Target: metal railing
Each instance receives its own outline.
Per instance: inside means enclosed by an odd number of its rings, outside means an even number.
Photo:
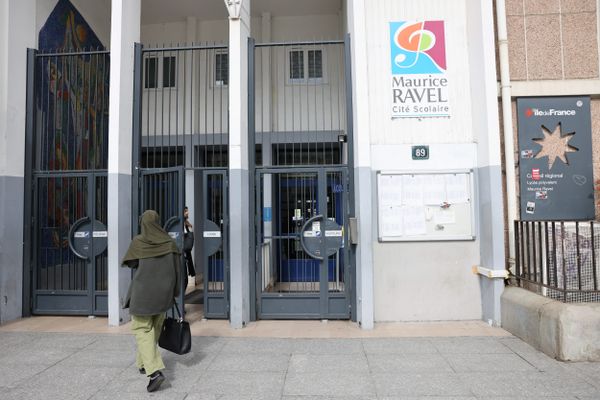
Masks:
[[[516,267],[513,275],[519,286],[547,297],[565,302],[600,302],[600,262],[598,258],[600,254],[600,223],[593,221],[524,221],[516,220],[515,225]]]

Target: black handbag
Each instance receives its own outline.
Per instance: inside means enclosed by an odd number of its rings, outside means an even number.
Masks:
[[[189,323],[183,319],[176,302],[175,302],[173,307],[177,310],[178,318],[169,317],[165,318],[162,328],[158,343],[160,347],[176,354],[182,355],[191,351],[191,332]]]
[[[184,233],[183,250],[187,252],[192,250],[194,243],[194,235],[193,231],[189,231]]]

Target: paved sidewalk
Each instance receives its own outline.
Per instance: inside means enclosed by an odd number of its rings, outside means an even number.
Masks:
[[[193,337],[192,353],[182,356],[164,352],[167,380],[159,392],[149,395],[145,389],[147,379],[138,373],[134,363],[134,337],[126,334],[96,334],[13,332],[1,331],[0,336],[0,399],[126,399],[221,400],[274,399],[297,400],[362,399],[600,399],[600,363],[560,363],[545,356],[515,337],[353,338],[336,339]]]

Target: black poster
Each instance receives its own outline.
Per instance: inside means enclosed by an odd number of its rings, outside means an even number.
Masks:
[[[591,130],[590,97],[545,97],[543,98],[521,98],[517,100],[519,151],[520,193],[521,220],[592,220],[595,216],[593,189],[593,168]]]

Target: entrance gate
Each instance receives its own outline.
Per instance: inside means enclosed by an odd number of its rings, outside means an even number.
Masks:
[[[196,281],[202,280],[203,315],[208,318],[229,318],[228,214],[227,208],[228,122],[227,118],[228,102],[228,55],[226,46],[205,46],[197,45],[169,48],[145,48],[137,43],[135,48],[134,115],[134,176],[138,190],[134,193],[135,219],[134,224],[137,233],[137,219],[146,209],[154,209],[159,213],[165,230],[175,239],[180,249],[183,249],[184,225],[183,210],[186,205],[192,212],[190,220],[193,226],[195,243],[192,251],[196,273]],[[180,304],[184,303],[186,287],[182,279]],[[186,274],[185,258],[182,251],[182,274]]]
[[[23,314],[84,315],[107,315],[108,272],[107,267],[107,189],[109,53],[105,51],[94,51],[63,53],[39,53],[30,49],[28,53],[27,120],[26,142],[28,149],[26,160],[26,187],[32,187],[25,194],[25,239],[24,299],[32,306]]]
[[[354,301],[354,254],[348,240],[348,222],[353,212],[352,181],[352,127],[349,42],[333,41],[255,44],[251,39],[249,48],[250,76],[250,139],[261,150],[259,159],[254,161],[255,247],[256,255],[254,292],[256,296],[255,314],[258,319],[355,319],[351,306]]]
[[[262,221],[272,220],[271,230],[264,231],[261,224],[258,229],[259,247],[258,257],[260,290],[259,311],[260,318],[349,318],[350,302],[348,282],[350,275],[350,258],[345,234],[348,211],[348,183],[346,170],[342,168],[295,168],[297,169],[274,170],[265,169],[257,172],[256,180],[261,188],[272,187],[272,216],[266,215],[268,208],[264,206],[265,190],[257,191],[257,213]]]

